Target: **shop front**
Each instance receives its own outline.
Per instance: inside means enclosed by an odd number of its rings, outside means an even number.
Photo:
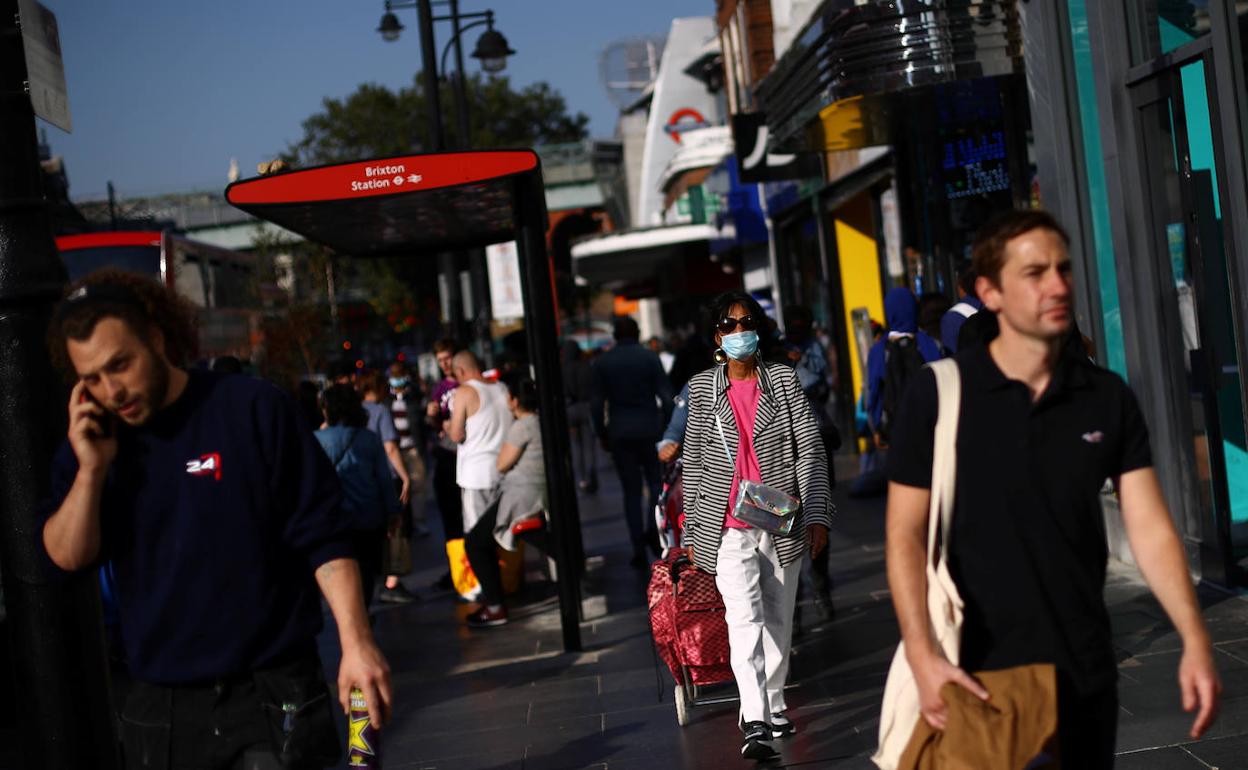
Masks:
[[[1047,61],[1028,55],[1028,75],[1046,112],[1035,111],[1041,199],[1070,225],[1079,249],[1080,313],[1096,331],[1100,360],[1126,377],[1139,396],[1152,430],[1155,464],[1188,551],[1190,565],[1206,579],[1228,586],[1244,586],[1248,555],[1248,453],[1245,441],[1245,384],[1241,372],[1248,357],[1246,290],[1248,277],[1248,203],[1244,162],[1244,4],[1229,1],[1100,3],[1089,0],[1070,0],[1027,10],[1028,50],[1055,43],[1062,54]],[[1116,517],[1109,517],[1113,542],[1127,557]]]
[[[862,393],[866,351],[871,342],[871,321],[883,322],[883,294],[895,286],[910,286],[918,295],[936,293],[954,301],[956,272],[968,259],[974,231],[994,212],[1032,203],[1035,178],[1030,148],[1027,90],[1023,77],[1022,34],[1015,2],[971,2],[941,7],[918,1],[869,2],[824,0],[757,90],[759,106],[765,112],[771,152],[814,153],[824,160],[823,184],[791,201],[778,194],[769,197],[783,301],[807,305],[828,332],[837,350],[842,424],[852,424],[852,408]]]

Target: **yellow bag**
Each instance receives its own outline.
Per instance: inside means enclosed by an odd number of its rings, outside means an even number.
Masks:
[[[446,541],[446,550],[454,589],[462,596],[473,599],[479,591],[479,583],[470,563],[465,550],[463,537]]]

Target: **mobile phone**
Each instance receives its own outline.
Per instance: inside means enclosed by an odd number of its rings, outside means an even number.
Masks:
[[[113,427],[114,417],[105,410],[103,417],[96,415],[87,415],[97,426],[94,432],[98,438],[107,439],[113,437]],[[104,407],[92,396],[88,390],[84,387],[80,393],[80,403],[88,401],[104,409]]]

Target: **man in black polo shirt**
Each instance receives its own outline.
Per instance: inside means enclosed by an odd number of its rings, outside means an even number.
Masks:
[[[969,346],[956,356],[963,386],[957,444],[956,502],[949,542],[951,571],[965,605],[960,668],[945,660],[930,638],[926,604],[925,547],[937,396],[934,374],[925,368],[909,389],[895,428],[889,462],[887,558],[889,583],[911,667],[918,685],[922,714],[932,726],[943,730],[947,714],[939,689],[951,681],[986,699],[989,695],[968,672],[1002,669],[1030,663],[1054,663],[1058,671],[1059,738],[1063,767],[1112,767],[1117,723],[1116,668],[1108,613],[1103,598],[1107,553],[1099,495],[1106,477],[1114,480],[1128,537],[1141,571],[1184,641],[1179,680],[1184,710],[1199,709],[1190,734],[1199,738],[1215,717],[1221,687],[1181,546],[1153,470],[1146,427],[1134,396],[1121,379],[1089,362],[1080,347],[1068,344],[1073,321],[1071,269],[1066,232],[1048,213],[1026,210],[1004,214],[981,228],[973,249],[978,295],[999,321],[1000,333],[987,344]]]

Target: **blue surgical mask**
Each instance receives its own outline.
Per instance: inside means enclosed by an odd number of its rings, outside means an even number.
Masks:
[[[408,379],[405,377],[391,377],[389,380],[389,384],[392,389],[402,389],[408,387]]]
[[[721,347],[728,356],[739,361],[744,360],[755,354],[758,348],[759,337],[755,331],[744,331],[737,333],[726,335],[721,338]]]

